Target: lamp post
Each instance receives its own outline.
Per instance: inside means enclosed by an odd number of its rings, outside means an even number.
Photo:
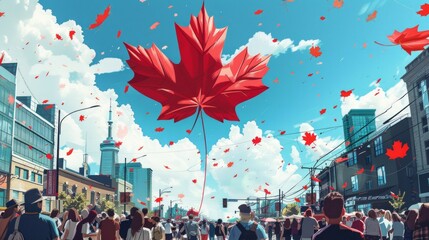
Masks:
[[[179,199],[175,200],[170,200],[170,220],[172,217],[172,210],[173,212],[172,207],[172,203],[175,202],[182,201]]]
[[[124,162],[124,215],[126,212],[126,188],[127,174],[127,170],[126,172],[127,166],[127,161],[125,157]],[[133,158],[129,163],[133,162],[131,161],[136,161],[137,159],[142,158],[148,156],[145,154],[136,158]]]
[[[57,126],[58,130],[57,139],[56,158],[56,200],[58,200],[59,194],[59,154],[60,138],[62,122],[65,118],[74,113],[85,110],[95,108],[100,107],[100,105],[94,105],[92,106],[75,110],[69,113],[62,118],[61,117],[61,110],[58,110],[58,122]]]
[[[172,192],[167,189],[171,189],[174,187],[168,187],[164,189],[163,190],[159,189],[159,198],[161,198],[162,194],[166,193],[170,193]],[[161,219],[161,201],[159,201],[159,204],[158,215]]]

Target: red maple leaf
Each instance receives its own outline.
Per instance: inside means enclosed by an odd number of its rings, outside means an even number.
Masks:
[[[401,46],[407,53],[411,55],[411,52],[414,51],[424,50],[424,48],[428,43],[429,45],[429,40],[427,39],[429,36],[429,30],[427,30],[419,32],[418,29],[418,25],[412,28],[408,28],[401,32],[399,32],[395,30],[393,34],[389,36],[388,37],[389,40],[396,45],[401,45]]]
[[[398,199],[399,197],[399,196],[392,192],[390,192],[391,196],[395,199]]]
[[[132,162],[136,162],[137,158],[134,158],[130,161]]]
[[[129,85],[126,85],[124,89],[124,93],[127,93],[129,89]]]
[[[263,11],[264,10],[259,9],[255,11],[254,14],[257,15],[261,14]]]
[[[321,15],[320,20],[324,21],[326,19],[323,15],[322,17]]]
[[[150,30],[153,30],[157,28],[157,26],[161,23],[158,21],[154,23],[150,26]]]
[[[286,132],[287,131],[282,131],[281,130],[280,135],[284,135]]]
[[[305,132],[305,133],[302,137],[303,141],[305,141],[305,145],[310,146],[316,139],[316,135],[313,133]]]
[[[320,184],[321,180],[314,176],[311,176],[311,180],[315,182],[319,182]]]
[[[46,110],[52,109],[54,106],[54,104],[50,104],[46,106],[43,108]]]
[[[28,145],[28,148],[31,150],[34,148],[30,145]]]
[[[341,90],[340,95],[341,97],[346,98],[344,97],[348,97],[352,94],[353,88],[352,90],[344,91],[346,90]]]
[[[214,163],[213,166],[213,167],[217,167],[218,165],[218,163]]]
[[[164,169],[165,168],[170,170],[171,168],[168,166],[164,165]]]
[[[171,141],[169,142],[169,146],[171,146],[175,144],[173,143],[175,142]]]
[[[60,34],[56,34],[56,39],[59,40],[63,40],[62,36]]]
[[[189,134],[191,133],[191,130],[189,129],[185,131]]]
[[[299,198],[294,198],[295,202],[301,202]]]
[[[381,78],[379,78],[376,82],[376,84],[379,84],[381,80]]]
[[[235,110],[236,105],[254,97],[265,91],[267,87],[262,83],[262,78],[268,70],[267,64],[270,56],[249,56],[246,47],[229,63],[222,66],[221,53],[226,35],[226,28],[215,29],[213,18],[209,17],[203,5],[198,17],[192,16],[189,26],[180,26],[176,24],[176,31],[181,58],[180,64],[176,64],[170,61],[156,45],[146,49],[125,44],[131,58],[127,62],[135,74],[133,79],[128,83],[142,94],[161,103],[162,109],[158,120],[168,120],[172,119],[176,122],[193,115],[198,110],[198,114],[202,110],[209,116],[221,122],[225,120],[238,121],[238,117]]]
[[[75,36],[76,31],[72,30],[69,31],[69,36],[72,41],[73,39],[74,34]]]
[[[0,12],[0,17],[4,16],[5,12]]]
[[[265,185],[268,186],[269,186],[269,184],[265,182]]]
[[[329,186],[329,188],[331,191],[335,191],[335,188],[331,186]]]
[[[429,13],[429,4],[427,3],[424,4],[420,6],[421,10],[416,13],[422,16],[427,16]]]
[[[52,154],[48,153],[47,152],[46,157],[47,159],[52,160],[53,158]]]
[[[138,201],[141,205],[146,206],[146,203],[142,201],[138,200]]]
[[[0,57],[0,66],[2,64],[5,54],[3,51]]]
[[[268,195],[272,194],[271,193],[268,189],[264,189],[264,193]]]
[[[84,115],[80,115],[79,117],[79,121],[84,121],[85,120],[85,116]]]
[[[116,143],[115,141],[115,147],[119,147],[118,148],[122,145],[122,142],[121,141],[117,141]]]
[[[389,158],[389,160],[394,160],[398,158],[404,158],[407,154],[408,149],[409,151],[409,147],[407,143],[403,144],[402,142],[398,140],[399,141],[394,141],[394,144],[392,145],[392,149],[387,148],[386,154]]]
[[[224,150],[224,153],[226,153],[230,151],[230,149],[228,148]]]
[[[237,174],[236,174],[232,177],[235,178],[239,175]]]
[[[303,187],[304,190],[307,190],[308,188],[307,184],[306,186],[305,184]]]
[[[228,168],[232,167],[234,164],[234,162],[229,162],[227,165]]]
[[[310,49],[310,54],[316,58],[322,55],[322,51],[321,53],[320,48],[319,46],[314,47],[313,45]]]
[[[154,129],[156,130],[154,131],[159,132],[161,132],[165,129],[161,127],[158,127]]]
[[[118,39],[121,35],[121,30],[118,30],[116,38],[117,37]]]
[[[348,186],[347,182],[344,182],[342,186],[343,189],[347,188],[347,184]]]
[[[368,22],[375,19],[377,15],[377,11],[375,10],[373,10],[375,11],[368,15],[368,16],[366,20]]]
[[[333,5],[333,6],[337,8],[341,8],[343,6],[344,2],[344,0],[334,0]]]
[[[375,165],[372,165],[370,171],[371,172],[373,172],[375,169]]]
[[[260,143],[262,139],[260,137],[256,136],[256,137],[252,139],[252,142],[255,146]]]
[[[42,104],[44,104],[48,103],[49,100],[44,100],[43,99]]]
[[[71,147],[69,151],[67,151],[66,155],[69,156],[72,154],[74,149],[72,148]]]
[[[110,5],[104,10],[103,14],[97,14],[96,18],[95,23],[91,24],[89,27],[89,29],[93,29],[99,26],[106,20],[110,13],[110,9],[111,9]]]
[[[197,183],[197,179],[193,179],[192,181],[195,185]]]
[[[348,157],[340,157],[335,160],[336,163],[340,163],[344,162],[348,160]]]
[[[162,197],[157,197],[159,198],[156,198],[154,202],[159,203],[160,203],[164,200],[163,199]]]
[[[322,115],[326,113],[326,109],[325,108],[319,111],[320,115]]]
[[[356,173],[357,174],[359,175],[363,173],[364,172],[364,168],[359,169]]]

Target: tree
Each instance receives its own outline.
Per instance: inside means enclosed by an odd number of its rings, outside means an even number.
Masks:
[[[401,212],[402,208],[402,207],[405,203],[404,201],[405,191],[401,196],[401,192],[399,191],[398,195],[393,196],[393,193],[391,197],[392,198],[390,202],[389,200],[390,205],[394,208],[396,212]]]
[[[75,196],[71,196],[65,193],[66,192],[61,192],[59,195],[59,199],[62,200],[63,200],[63,211],[68,210],[66,209],[74,208],[78,210],[79,212],[85,208],[87,204],[87,200],[84,194],[80,193],[76,194]]]
[[[297,203],[292,203],[287,205],[285,206],[287,207],[283,208],[282,213],[283,216],[287,216],[296,215],[300,214],[300,208]]]
[[[114,203],[110,201],[105,198],[101,199],[100,203],[100,207],[101,211],[106,211],[108,209],[115,209],[115,205]]]

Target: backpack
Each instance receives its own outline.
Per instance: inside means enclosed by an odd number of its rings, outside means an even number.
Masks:
[[[255,231],[253,226],[248,230],[246,230],[242,224],[238,222],[237,222],[236,226],[238,227],[241,233],[239,239],[240,240],[255,240],[259,239],[257,237],[256,231]]]
[[[190,236],[197,236],[198,234],[198,225],[196,223],[190,222],[187,227],[189,237]]]
[[[161,240],[163,238],[162,231],[160,227],[161,226],[156,226],[153,230],[153,231],[152,235],[153,233],[152,239],[155,240]]]
[[[14,228],[14,232],[10,235],[9,234],[8,240],[24,240],[24,238],[21,232],[20,233],[18,229],[19,225],[20,217],[19,215],[16,220]]]

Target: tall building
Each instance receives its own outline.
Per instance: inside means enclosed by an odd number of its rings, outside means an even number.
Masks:
[[[111,104],[110,107],[109,113],[108,128],[108,135],[107,139],[103,141],[100,145],[101,155],[100,174],[103,175],[108,175],[114,177],[115,175],[115,165],[118,161],[118,156],[119,148],[120,147],[116,146],[116,141],[113,139],[112,134],[112,123],[113,125],[112,117],[112,113]]]
[[[11,169],[12,177],[10,183],[10,197],[22,202],[24,199],[24,194],[28,189],[37,188],[43,191],[43,178],[44,170],[49,170],[53,168],[53,159],[55,159],[54,147],[55,139],[55,128],[53,119],[55,119],[55,105],[51,106],[37,103],[30,96],[16,97],[16,103],[13,142],[13,149]],[[43,210],[47,211],[51,211],[51,199],[47,197],[44,203]],[[38,112],[43,113],[43,115],[39,115]],[[48,157],[50,155],[53,157]]]
[[[127,163],[127,171],[126,180],[134,186],[133,192],[132,201],[138,207],[140,204],[139,200],[144,202],[147,204],[147,208],[151,210],[152,204],[151,206],[151,202],[146,199],[152,199],[152,193],[151,195],[152,185],[152,169],[148,168],[142,168],[142,165],[139,161],[134,163]],[[124,173],[125,163],[117,163],[115,172],[116,174],[116,178],[124,179]]]
[[[406,66],[406,72],[402,78],[405,82],[407,86],[409,100],[413,127],[412,127],[416,153],[417,171],[419,182],[419,195],[422,202],[429,202],[429,129],[428,125],[429,111],[429,97],[428,92],[429,80],[429,50],[427,49]]]
[[[13,142],[13,130],[14,114],[15,104],[14,104],[16,88],[16,77],[17,63],[4,63],[0,65],[0,206],[5,206],[6,200],[9,198],[7,189],[10,185],[10,177]]]
[[[354,148],[367,141],[368,141],[368,137],[370,133],[375,131],[376,129],[375,121],[372,120],[375,118],[375,109],[351,109],[343,118],[343,126],[344,136],[346,140],[346,149],[349,150]]]

